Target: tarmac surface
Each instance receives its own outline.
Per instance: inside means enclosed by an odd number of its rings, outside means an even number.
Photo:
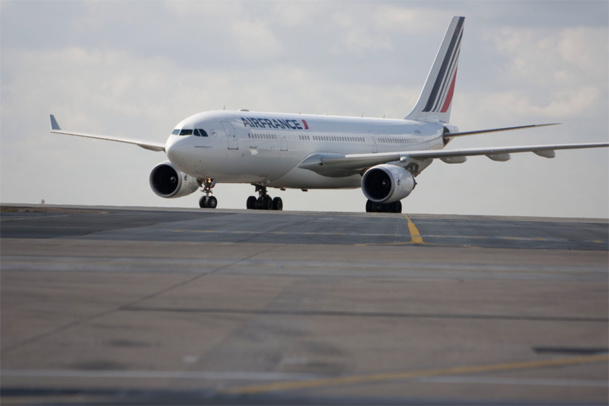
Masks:
[[[501,404],[608,404],[609,228],[608,220],[454,216],[365,213],[327,213],[50,206],[0,206],[1,292],[1,404],[163,405],[186,404]]]

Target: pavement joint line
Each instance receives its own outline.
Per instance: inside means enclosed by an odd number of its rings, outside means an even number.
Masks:
[[[395,234],[385,233],[367,233],[345,232],[300,232],[278,231],[271,231],[263,232],[259,231],[237,230],[224,231],[216,230],[197,230],[175,229],[171,232],[180,233],[207,233],[230,234],[262,234],[260,233],[279,235],[304,235],[327,236],[345,236],[347,235],[351,236],[374,237],[395,237]]]
[[[68,217],[68,215],[67,214],[57,215],[42,215],[27,217],[0,217],[0,222],[15,221],[19,221],[26,220],[26,221],[52,218],[63,217]]]
[[[451,239],[474,240],[499,241],[509,241],[522,242],[533,241],[555,243],[567,243],[571,240],[564,238],[526,237],[504,236],[486,236],[464,235],[451,235],[431,234],[424,236],[425,238],[438,239],[436,238]],[[264,233],[271,235],[294,236],[306,235],[325,236],[375,237],[390,237],[395,238],[396,234],[384,233],[367,233],[345,232],[341,233],[333,232],[297,232],[275,231],[271,231]],[[414,244],[443,246],[447,247],[454,246],[450,244],[430,243],[423,240],[423,236],[419,234],[418,236],[411,236],[411,241],[407,241],[388,243],[368,243],[354,244],[358,246],[393,245],[409,245]],[[244,234],[259,235],[260,231],[255,231],[235,230],[231,231],[175,229],[171,232],[177,233],[206,234]],[[580,240],[581,243],[606,244],[609,242],[602,240]],[[73,227],[55,227],[58,229],[73,229]],[[481,248],[468,245],[464,247]],[[410,223],[415,227],[414,223]]]
[[[448,244],[432,243],[423,242],[423,243],[408,241],[404,242],[398,242],[376,243],[367,243],[355,244],[353,245],[358,247],[362,247],[369,246],[367,247],[381,246],[428,246],[444,247],[457,248],[481,248],[483,247],[468,245],[459,245],[457,246]]]
[[[123,311],[148,312],[166,312],[189,313],[216,314],[256,315],[275,316],[285,316],[296,317],[300,316],[311,317],[333,317],[386,318],[431,319],[450,319],[454,320],[461,319],[484,320],[551,322],[562,322],[607,323],[606,318],[601,318],[569,316],[545,316],[525,315],[521,316],[494,314],[476,314],[422,313],[362,312],[353,312],[338,310],[318,310],[314,309],[304,310],[278,310],[225,308],[170,307],[127,305],[119,309]]]
[[[0,371],[0,375],[4,377],[49,378],[90,379],[118,378],[123,379],[166,379],[197,380],[268,381],[302,381],[314,379],[323,379],[328,377],[320,374],[268,372],[244,372],[184,371],[178,370],[172,371],[126,370],[97,370],[93,371],[79,370],[53,370],[11,369]],[[594,387],[609,388],[609,384],[606,380],[583,379],[542,379],[472,376],[428,376],[411,379],[415,382],[436,383],[450,383],[506,385],[555,386]]]
[[[264,372],[198,371],[190,371],[176,370],[172,371],[158,370],[63,370],[8,369],[0,371],[2,377],[50,378],[90,378],[94,379],[105,378],[138,379],[191,379],[214,380],[257,381],[288,381],[318,379],[325,376],[320,374],[301,373]]]
[[[263,267],[267,269],[301,269],[304,265],[309,269],[326,269],[355,271],[366,270],[372,267],[371,263],[360,266],[333,264],[285,264],[279,265],[264,263],[250,263],[246,262],[238,263],[220,260],[205,262],[193,259],[187,260],[156,260],[160,264],[173,265],[178,264],[184,267],[204,267],[216,268],[220,267],[249,268]],[[497,269],[463,267],[452,269],[447,268],[441,269],[435,269],[445,272],[459,272],[463,271],[485,273],[514,273],[518,272],[527,273],[532,273],[525,269],[515,269],[507,268]],[[56,260],[46,256],[40,256],[42,262],[53,266],[74,264],[75,260],[82,261],[86,258],[86,265],[102,265],[106,263],[96,257],[76,257],[71,260]],[[22,255],[2,258],[5,271],[14,271],[9,267],[30,263],[33,258]],[[416,262],[400,265],[384,265],[383,269],[387,271],[416,271],[430,269]],[[543,269],[532,271],[536,274],[579,275],[586,273],[594,273],[600,271],[590,270],[565,271],[560,270]],[[136,258],[132,260],[124,260],[116,263],[116,265],[129,266],[139,266],[145,258]],[[364,246],[413,245],[409,242],[403,243],[375,244],[359,244],[356,246]],[[438,246],[441,244],[425,244]],[[405,270],[405,265],[411,268]]]
[[[430,234],[424,236],[427,238],[465,239],[478,240],[497,240],[514,241],[563,242],[567,242],[570,240],[563,238],[556,238],[550,239],[543,237],[501,236],[452,235]],[[382,233],[332,232],[306,232],[284,231],[269,231],[264,234],[291,236],[290,235],[340,236],[379,237],[396,237],[396,234]],[[411,240],[407,241],[389,243],[359,244],[355,244],[356,246],[391,245],[407,245],[414,244],[427,245],[452,246],[448,244],[429,243],[425,241],[414,223],[408,216],[404,214],[408,224]],[[220,234],[260,234],[260,231],[235,230],[200,230],[174,229],[173,232],[178,233],[209,234],[213,233]],[[584,243],[606,244],[606,241],[598,240],[583,240]]]
[[[528,369],[535,369],[593,363],[609,362],[609,355],[594,355],[588,356],[570,357],[546,360],[529,361],[484,365],[479,365],[415,371],[346,376],[339,377],[287,382],[277,382],[268,384],[234,387],[223,390],[221,393],[239,395],[249,395],[283,391],[357,384],[368,384],[399,380],[409,380],[430,377],[455,376]]]

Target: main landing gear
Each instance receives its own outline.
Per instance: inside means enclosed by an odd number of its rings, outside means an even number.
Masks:
[[[379,212],[398,213],[402,213],[402,206],[401,201],[397,201],[392,203],[381,203],[373,202],[367,199],[366,208],[366,212]]]
[[[206,194],[200,198],[199,203],[200,208],[208,208],[215,209],[217,206],[217,199],[213,196],[211,196],[212,193],[211,188],[215,187],[216,183],[213,179],[209,178],[203,180],[200,184],[203,188],[202,192]]]
[[[260,197],[250,196],[248,197],[246,205],[247,209],[270,210],[283,210],[283,203],[281,198],[277,197],[273,198],[268,195],[267,192],[266,186],[254,185]]]

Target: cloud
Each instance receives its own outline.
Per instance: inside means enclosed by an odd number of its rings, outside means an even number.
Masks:
[[[236,21],[230,25],[231,32],[236,49],[242,56],[245,60],[254,59],[264,60],[279,54],[282,50],[282,45],[275,36],[272,30],[264,22],[258,21]]]
[[[607,60],[609,56],[607,48],[607,37],[609,33],[607,27],[581,27],[564,29],[559,32],[545,29],[524,29],[520,27],[510,27],[502,29],[500,35],[494,36],[492,40],[497,50],[508,61],[505,71],[511,75],[510,79],[514,78],[532,83],[558,87],[568,85],[576,85],[594,80],[606,86],[608,69]]]
[[[511,117],[518,116],[534,116],[546,120],[566,120],[584,115],[589,115],[589,111],[597,111],[597,106],[600,99],[601,93],[598,88],[590,86],[584,86],[565,90],[560,90],[553,92],[548,100],[538,101],[521,91],[511,91],[496,93],[492,93],[484,96],[481,104],[484,112],[500,116],[507,120]]]
[[[494,58],[481,62],[484,81],[472,81],[465,93],[475,91],[475,97],[459,94],[459,82],[456,98],[465,97],[474,100],[485,115],[495,115],[505,120],[515,117],[530,117],[534,120],[549,120],[562,122],[585,119],[591,120],[606,114],[609,89],[609,74],[607,42],[608,32],[606,27],[587,27],[549,28],[545,26],[527,27],[512,25],[499,27],[484,38],[480,44],[489,43],[490,47],[484,46],[484,54],[494,51]],[[486,83],[477,90],[478,83]],[[460,69],[459,73],[470,74]]]
[[[556,48],[563,60],[575,67],[579,68],[579,72],[591,73],[598,76],[607,78],[607,62],[609,55],[609,51],[606,39],[609,34],[607,27],[597,27],[593,28],[583,27],[577,27],[563,30],[557,48]]]

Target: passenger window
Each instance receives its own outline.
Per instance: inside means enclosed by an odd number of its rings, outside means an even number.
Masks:
[[[191,129],[182,129],[179,135],[182,136],[192,135],[193,134],[193,130]]]

